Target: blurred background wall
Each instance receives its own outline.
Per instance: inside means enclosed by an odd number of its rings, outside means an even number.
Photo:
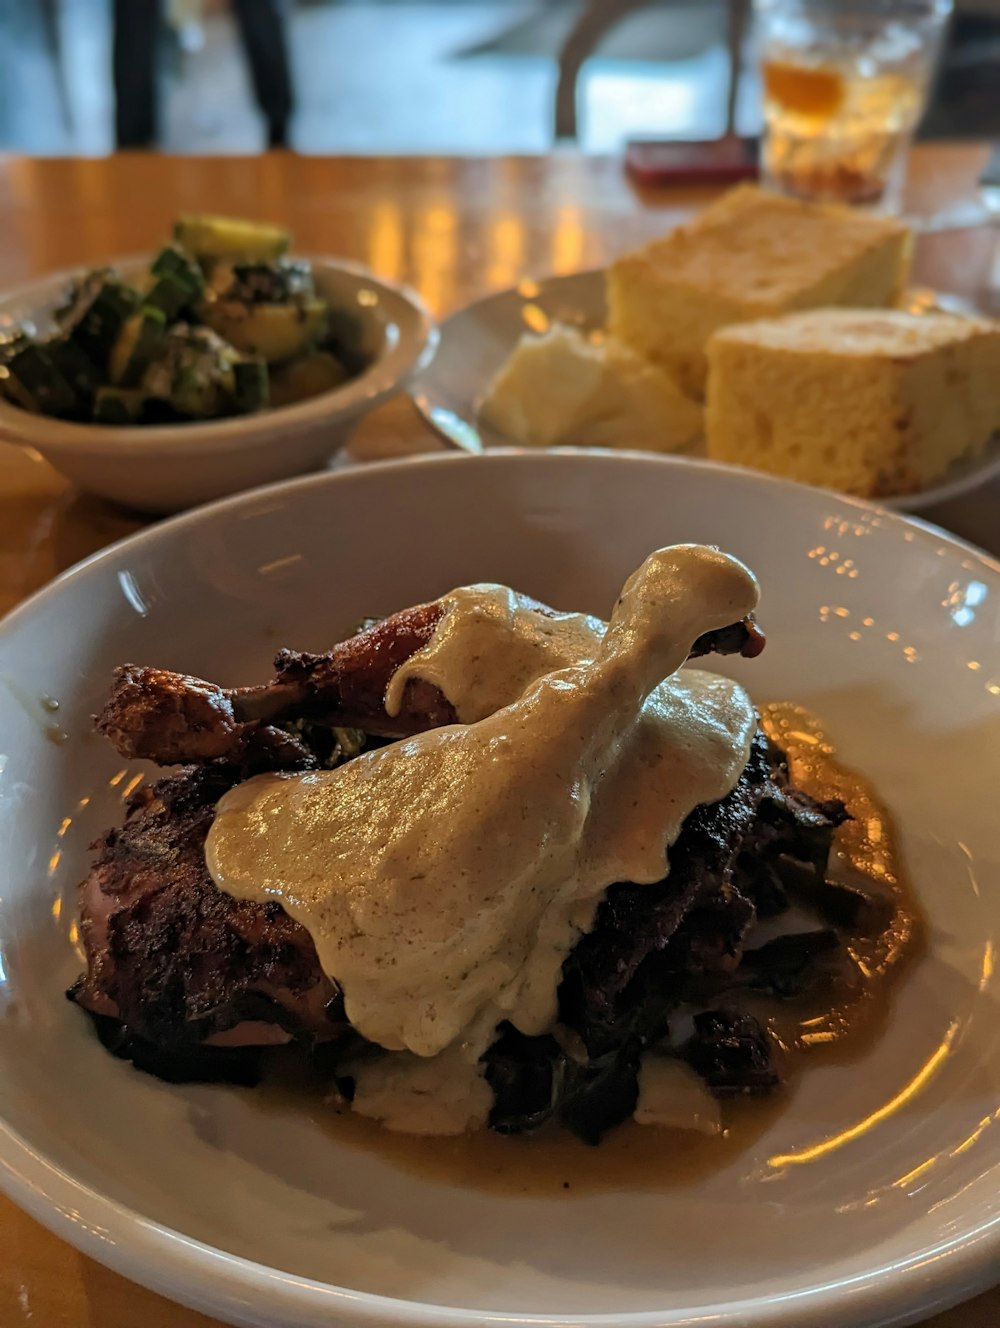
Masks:
[[[547,151],[553,144],[553,109],[560,51],[586,0],[170,0],[0,0],[0,149],[37,154],[105,154],[116,147],[116,97],[112,69],[118,18],[118,103],[127,105],[126,144],[187,153],[250,153],[274,143],[308,153],[511,153]],[[724,126],[730,63],[730,0],[652,0],[645,4],[588,0],[615,10],[606,35],[584,66],[578,85],[579,143],[588,151],[616,151],[631,134],[700,138],[717,136]],[[937,96],[924,127],[924,136],[1000,138],[1000,0],[960,0]],[[737,122],[741,132],[756,133],[758,91],[751,72],[744,70],[738,88]]]

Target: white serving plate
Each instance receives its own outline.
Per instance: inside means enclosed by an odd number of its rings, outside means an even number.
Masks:
[[[487,448],[511,445],[511,440],[479,420],[479,411],[489,383],[525,333],[539,331],[556,322],[574,325],[588,332],[604,329],[606,314],[603,268],[537,280],[526,278],[516,286],[471,303],[444,320],[440,327],[440,344],[434,359],[416,376],[412,388],[413,399],[426,420],[450,446],[477,453]],[[880,499],[882,507],[915,512],[966,494],[1000,474],[1000,435],[996,436],[978,458],[956,462],[937,484],[918,493]],[[922,313],[932,308],[966,314],[975,313],[971,305],[958,298],[914,288],[908,295],[908,306]]]
[[[351,311],[361,326],[361,344],[371,361],[362,373],[340,386],[305,401],[253,414],[202,422],[121,427],[69,422],[27,412],[0,396],[0,441],[32,446],[79,488],[148,513],[171,512],[321,467],[341,447],[360,416],[405,388],[412,374],[429,361],[437,344],[437,328],[419,297],[405,286],[378,280],[366,267],[340,259],[311,257],[317,288],[334,308]],[[62,301],[77,270],[54,274],[0,297],[0,330],[7,332],[27,320],[47,332],[53,311]],[[145,271],[153,255],[110,262],[126,279]]]
[[[444,457],[322,474],[232,499],[135,536],[72,570],[0,624],[0,1186],[64,1239],[154,1290],[249,1328],[429,1328],[543,1323],[551,1328],[846,1328],[907,1323],[989,1285],[1000,1269],[1000,855],[1000,566],[939,532],[831,494],[737,470],[644,455],[558,452]],[[360,618],[433,597],[458,583],[497,578],[561,607],[607,612],[624,577],[655,545],[712,540],[746,560],[760,575],[768,648],[758,661],[726,661],[761,701],[789,697],[822,715],[845,760],[874,779],[899,822],[904,856],[928,918],[929,946],[900,986],[883,1037],[853,1065],[815,1064],[760,1136],[697,1183],[656,1191],[571,1191],[550,1199],[481,1192],[415,1174],[385,1157],[342,1144],[290,1100],[277,1109],[246,1089],[164,1085],[109,1057],[63,992],[79,971],[72,943],[75,895],[93,837],[121,817],[123,793],[148,768],[124,763],[90,729],[115,664],[131,659],[238,684],[263,679],[278,645],[322,650]],[[56,744],[45,733],[53,718],[68,737]]]

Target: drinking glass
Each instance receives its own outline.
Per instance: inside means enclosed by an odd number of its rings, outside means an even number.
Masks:
[[[953,0],[754,0],[755,20],[764,95],[763,179],[770,187],[804,198],[895,210],[899,205],[909,145],[927,99]]]

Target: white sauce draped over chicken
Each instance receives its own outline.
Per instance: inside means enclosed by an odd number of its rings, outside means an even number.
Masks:
[[[608,624],[596,617],[572,613],[549,613],[505,585],[483,584],[458,588],[443,597],[444,612],[430,642],[410,657],[393,675],[385,695],[385,709],[390,716],[399,715],[407,683],[416,678],[435,685],[445,694],[462,724],[473,724],[517,700],[529,685],[544,675],[567,666],[592,662],[600,648]]]
[[[758,591],[753,575],[736,560],[704,546],[677,546],[654,553],[626,583],[608,625],[575,615],[531,616],[505,587],[473,587],[453,592],[433,639],[398,672],[387,693],[387,708],[398,706],[407,677],[429,679],[450,700],[462,722],[372,751],[332,771],[254,778],[223,797],[206,845],[209,868],[219,887],[240,898],[277,902],[312,935],[322,968],[343,987],[348,1019],[365,1038],[405,1057],[391,1059],[368,1089],[377,1097],[412,1091],[424,1099],[433,1089],[417,1058],[447,1057],[474,1068],[501,1018],[530,1035],[552,1028],[562,961],[592,922],[604,892],[614,882],[654,883],[668,874],[668,851],[695,806],[720,800],[734,787],[746,763],[757,717],[746,693],[732,681],[681,666],[698,636],[738,621],[755,609]],[[490,1098],[470,1092],[475,1104],[456,1129],[486,1118]],[[372,1113],[403,1129],[410,1127],[384,1103]]]

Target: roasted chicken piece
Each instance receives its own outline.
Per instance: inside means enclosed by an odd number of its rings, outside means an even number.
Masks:
[[[339,993],[320,968],[311,936],[279,906],[241,902],[218,890],[204,866],[204,843],[218,798],[237,781],[238,773],[220,766],[186,770],[138,790],[130,800],[124,825],[108,831],[94,846],[97,859],[80,889],[80,930],[87,970],[69,994],[76,1002],[103,1021],[105,1035],[117,1030],[117,1050],[136,1059],[151,1060],[158,1073],[175,1063],[184,1077],[211,1077],[232,1058],[195,1055],[199,1048],[227,1049],[280,1044],[294,1038],[312,1043],[332,1040],[347,1031]]]
[[[242,761],[255,756],[272,769],[301,767],[304,750],[275,725],[304,718],[342,727],[356,727],[372,735],[401,737],[456,721],[454,709],[436,686],[414,678],[408,682],[399,715],[391,717],[384,710],[385,691],[395,671],[430,639],[444,611],[443,602],[437,601],[396,613],[318,656],[284,649],[275,659],[275,679],[263,686],[229,689],[185,675],[128,663],[117,670],[109,699],[96,724],[125,758],[144,758],[166,765],[215,760]],[[691,658],[713,653],[755,656],[764,648],[764,636],[752,618],[698,639],[691,652]],[[524,601],[542,614],[553,612],[534,601]]]
[[[396,613],[319,656],[284,650],[276,658],[276,677],[264,686],[232,689],[164,670],[125,665],[116,672],[112,693],[96,724],[123,756],[189,767],[137,792],[129,802],[124,826],[110,830],[94,845],[97,857],[80,893],[81,937],[88,967],[69,995],[92,1015],[110,1048],[166,1078],[252,1078],[255,1049],[295,1039],[313,1045],[351,1037],[337,987],[322,973],[310,935],[277,905],[242,902],[217,889],[204,864],[204,844],[218,798],[236,783],[263,770],[308,769],[323,759],[315,740],[333,728],[358,728],[371,737],[400,736],[455,722],[455,710],[436,687],[418,679],[408,681],[398,717],[385,714],[385,691],[395,671],[430,639],[445,608],[440,600]],[[698,639],[691,655],[719,652],[757,655],[764,637],[750,619]],[[531,600],[524,603],[546,616],[553,611]]]

